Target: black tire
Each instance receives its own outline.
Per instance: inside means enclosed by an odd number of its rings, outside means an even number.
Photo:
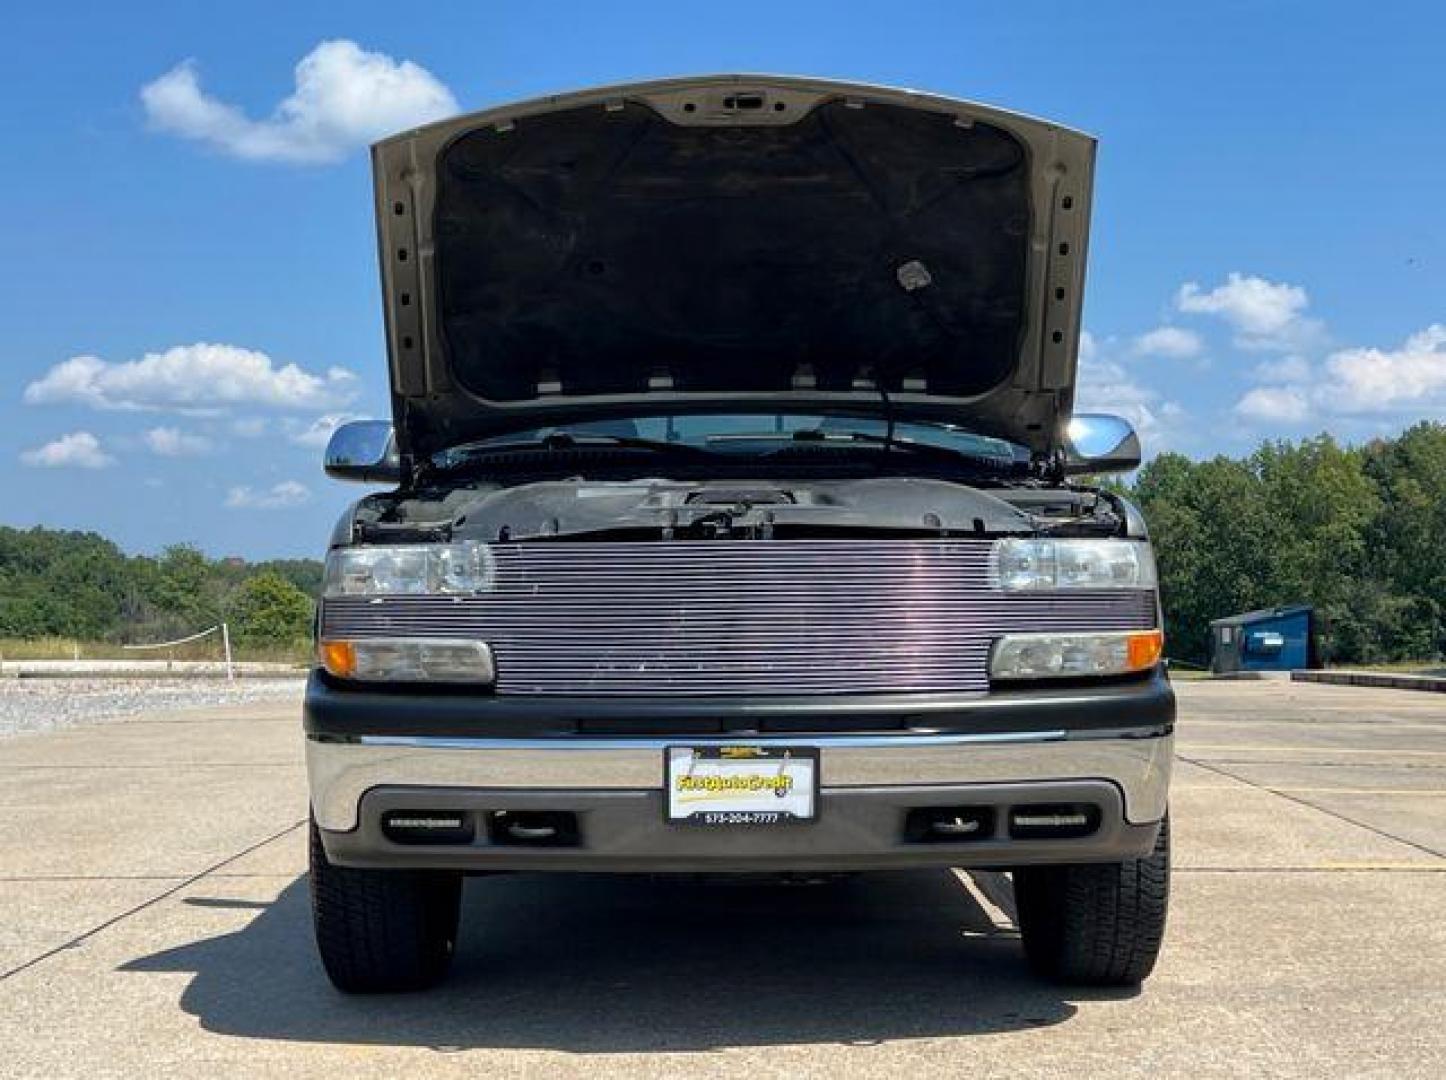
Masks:
[[[310,823],[310,880],[315,936],[322,963],[331,982],[344,993],[412,992],[433,985],[445,975],[454,952],[461,891],[461,874],[448,871],[393,869],[359,869],[333,865],[328,861],[315,822]]]
[[[1097,986],[1130,986],[1140,984],[1153,970],[1162,944],[1169,899],[1170,845],[1169,817],[1161,824],[1154,850],[1149,855],[1119,863],[1057,866],[1022,869],[1014,873],[1016,900],[1022,941],[1032,969],[1046,978],[1071,984]]]

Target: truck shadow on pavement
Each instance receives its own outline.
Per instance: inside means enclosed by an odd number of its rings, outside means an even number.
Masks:
[[[733,1046],[808,1043],[870,1044],[897,1039],[1009,1031],[1060,1023],[1077,1011],[1058,991],[1029,975],[1015,931],[998,928],[959,879],[947,871],[913,871],[868,875],[820,884],[788,885],[771,880],[522,875],[477,878],[467,882],[458,955],[450,979],[425,994],[349,998],[330,988],[313,949],[306,879],[297,879],[239,931],[170,949],[123,965],[124,972],[194,972],[180,1003],[211,1032],[267,1039],[424,1046],[442,1051],[490,1047],[595,1052],[696,1051]],[[226,896],[208,896],[201,906],[229,906]]]

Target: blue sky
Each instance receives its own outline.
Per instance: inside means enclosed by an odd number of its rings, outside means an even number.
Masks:
[[[1200,456],[1325,430],[1352,441],[1446,414],[1446,67],[1440,60],[1446,14],[1437,4],[1127,4],[817,3],[614,3],[426,4],[404,19],[394,4],[28,4],[9,13],[1,115],[7,167],[0,171],[8,257],[0,262],[0,466],[0,523],[97,529],[134,551],[180,542],[250,557],[315,554],[354,489],[322,477],[317,444],[331,416],[384,414],[387,398],[365,144],[389,124],[602,82],[710,71],[779,71],[909,85],[1046,116],[1100,137],[1081,397],[1134,417],[1151,445]]]

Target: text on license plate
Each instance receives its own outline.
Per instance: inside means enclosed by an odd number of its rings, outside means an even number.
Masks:
[[[817,748],[807,747],[738,746],[668,747],[665,751],[666,815],[669,821],[714,826],[757,826],[809,821],[816,817],[819,779]]]

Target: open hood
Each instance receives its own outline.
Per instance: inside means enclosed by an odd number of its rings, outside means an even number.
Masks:
[[[393,402],[399,447],[410,458],[508,430],[623,415],[751,410],[896,417],[956,423],[1048,454],[1056,451],[1072,404],[1095,142],[1078,132],[983,106],[906,91],[797,78],[728,75],[649,82],[542,99],[449,120],[390,138],[373,149]]]

